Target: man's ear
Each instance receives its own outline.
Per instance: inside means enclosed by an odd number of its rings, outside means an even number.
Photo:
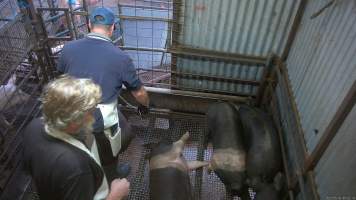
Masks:
[[[81,125],[75,122],[70,122],[72,123],[69,123],[67,127],[66,127],[64,131],[71,134],[74,133],[78,132],[79,128],[80,130]]]
[[[110,28],[111,34],[113,34],[114,29],[115,25],[114,23]]]

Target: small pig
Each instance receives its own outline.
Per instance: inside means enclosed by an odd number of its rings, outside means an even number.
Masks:
[[[217,103],[209,107],[207,114],[208,129],[211,137],[212,138],[213,152],[210,165],[208,170],[213,170],[225,185],[227,189],[240,196],[244,194],[246,188],[244,187],[246,172],[246,155],[243,134],[243,129],[239,115],[239,114],[234,105],[227,103]]]
[[[157,146],[153,148],[150,155],[149,166],[149,174],[150,200],[193,200],[192,194],[189,174],[187,173],[191,170],[208,165],[210,162],[198,161],[186,161],[182,154],[183,148],[189,137],[189,133],[185,133],[177,142],[171,143],[161,141]]]
[[[256,194],[256,200],[263,199],[267,199],[271,200],[278,199],[278,188],[274,187],[274,181],[278,172],[280,172],[282,165],[281,153],[279,139],[276,130],[273,125],[272,119],[264,112],[259,109],[250,107],[246,105],[241,105],[239,108],[239,113],[242,121],[247,154],[246,166],[247,172],[247,184],[255,190]]]

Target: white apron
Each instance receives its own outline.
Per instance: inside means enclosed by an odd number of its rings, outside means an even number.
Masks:
[[[48,126],[45,126],[46,133],[54,137],[70,144],[80,149],[86,153],[95,160],[95,161],[102,169],[101,165],[100,160],[98,156],[98,153],[97,149],[96,140],[94,139],[91,150],[93,152],[91,152],[86,148],[84,144],[73,137],[69,135],[53,129],[49,129]],[[101,200],[106,198],[109,192],[109,189],[106,177],[103,168],[102,170],[103,174],[103,178],[101,186],[99,188],[95,194],[94,199],[95,200]]]
[[[104,126],[104,133],[105,135],[108,139],[110,143],[112,152],[114,157],[117,155],[121,148],[121,129],[119,125],[118,113],[117,106],[117,100],[113,102],[108,104],[98,104],[97,106],[100,110],[103,118]],[[116,133],[112,133],[110,128],[117,123],[117,128]]]

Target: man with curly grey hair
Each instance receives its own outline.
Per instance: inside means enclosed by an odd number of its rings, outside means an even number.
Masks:
[[[25,168],[30,172],[36,185],[41,199],[50,199],[54,200],[71,199],[81,200],[98,199],[116,200],[123,199],[128,193],[130,183],[125,179],[116,179],[112,181],[110,193],[109,191],[108,184],[103,172],[100,161],[97,156],[97,152],[91,149],[95,149],[96,143],[91,133],[94,121],[93,111],[101,99],[102,92],[99,86],[89,79],[78,79],[65,75],[50,83],[46,86],[42,94],[42,110],[43,118],[35,119],[24,129],[24,158]]]

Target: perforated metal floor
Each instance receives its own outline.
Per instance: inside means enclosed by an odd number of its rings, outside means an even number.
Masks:
[[[127,151],[122,154],[119,159],[124,162],[130,161],[132,168],[132,172],[128,178],[131,183],[131,190],[129,195],[129,199],[145,200],[149,200],[149,168],[146,156],[149,152],[149,149],[144,146],[147,144],[156,143],[163,138],[167,138],[173,141],[178,140],[187,130],[190,134],[190,138],[188,142],[185,146],[183,154],[187,160],[210,160],[212,152],[212,147],[207,145],[207,128],[205,116],[201,115],[184,115],[156,113],[145,117],[142,119],[135,114],[129,111],[125,111],[124,113],[127,117],[138,137],[131,143]],[[226,191],[224,185],[214,173],[208,174],[207,167],[190,172],[191,183],[194,193],[195,200],[216,200],[239,199],[238,197],[234,197]]]

